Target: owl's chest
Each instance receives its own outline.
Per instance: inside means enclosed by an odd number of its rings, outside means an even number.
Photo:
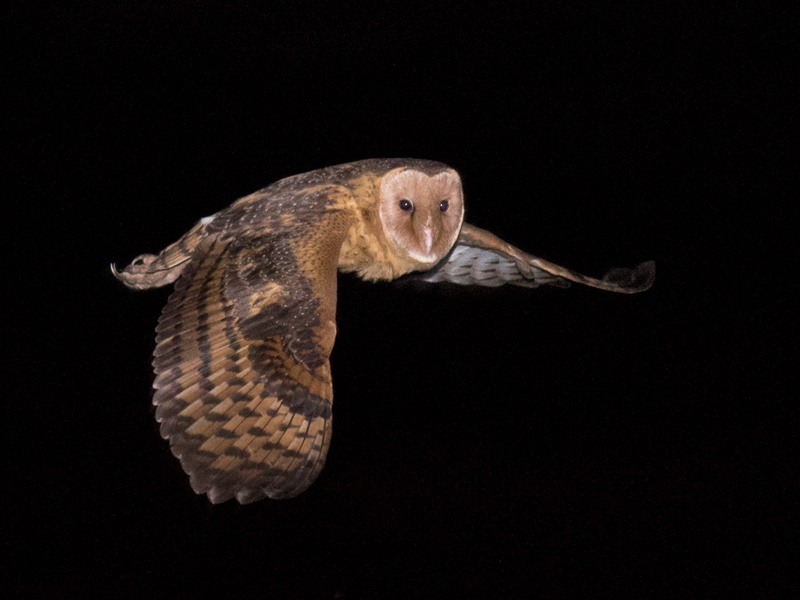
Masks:
[[[348,232],[339,254],[338,267],[341,272],[354,272],[364,279],[369,280],[391,280],[420,268],[419,263],[391,246],[380,228],[361,220],[355,223]]]

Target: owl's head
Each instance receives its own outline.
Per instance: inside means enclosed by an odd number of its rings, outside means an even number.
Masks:
[[[458,237],[464,217],[463,195],[460,177],[453,169],[446,169],[430,175],[408,167],[392,169],[381,178],[379,205],[379,215],[385,236],[399,252],[420,263],[420,268],[429,268],[447,255]]]

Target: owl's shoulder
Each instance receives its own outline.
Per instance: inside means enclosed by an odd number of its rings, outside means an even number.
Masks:
[[[324,227],[325,223],[332,220],[340,224],[345,221],[352,221],[356,218],[355,201],[352,191],[346,186],[339,183],[314,177],[294,176],[275,183],[241,198],[207,220],[208,232],[224,235],[234,235],[244,230],[259,230],[264,233],[304,235]]]

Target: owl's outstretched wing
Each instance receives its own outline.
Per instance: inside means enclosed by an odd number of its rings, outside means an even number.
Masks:
[[[609,270],[602,279],[588,277],[529,254],[505,242],[489,232],[465,223],[462,228],[458,240],[448,257],[424,276],[423,280],[431,282],[448,282],[467,285],[497,286],[511,284],[526,287],[535,287],[544,284],[567,287],[571,281],[606,290],[623,293],[635,293],[649,289],[655,278],[655,263],[651,261],[642,263],[633,269],[618,268]]]
[[[320,314],[335,312],[335,306],[320,306],[336,300],[316,295],[314,282],[301,272],[275,272],[274,265],[257,259],[265,253],[282,251],[274,237],[268,239],[244,233],[232,239],[206,238],[180,279],[159,321],[154,359],[157,415],[162,435],[170,440],[171,448],[190,477],[193,489],[216,503],[235,497],[241,504],[267,497],[278,498],[295,496],[305,490],[322,470],[330,440],[332,389],[328,358],[336,331],[332,322],[321,322]]]
[[[265,498],[286,498],[300,494],[314,481],[323,467],[330,441],[332,392],[329,358],[335,338],[336,281],[338,249],[347,229],[343,214],[327,205],[328,191],[312,192],[320,208],[309,214],[267,216],[251,219],[258,196],[230,209],[200,236],[195,230],[180,260],[180,276],[159,321],[154,355],[156,416],[164,436],[190,478],[193,489],[216,503],[235,498],[242,504]],[[161,274],[175,252],[174,244],[159,256],[137,261],[117,275],[131,288],[162,284]],[[242,228],[230,224],[247,222]]]

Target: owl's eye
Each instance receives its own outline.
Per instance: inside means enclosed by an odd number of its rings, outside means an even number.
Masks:
[[[406,211],[411,211],[413,207],[413,205],[410,200],[406,199],[401,199],[399,202],[399,206],[401,210]]]
[[[448,210],[449,206],[449,201],[445,200],[441,201],[439,206],[440,210],[440,212],[445,212]]]

